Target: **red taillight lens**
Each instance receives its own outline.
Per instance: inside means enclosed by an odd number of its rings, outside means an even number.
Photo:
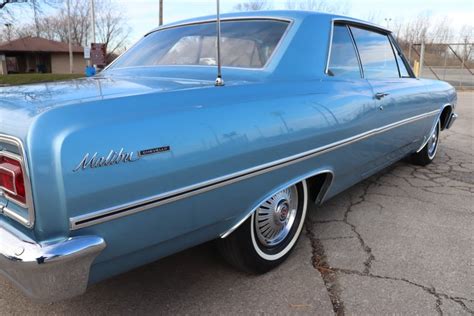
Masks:
[[[0,153],[0,190],[4,192],[6,196],[25,205],[26,201],[26,197],[23,172],[20,161],[3,156],[2,157]]]

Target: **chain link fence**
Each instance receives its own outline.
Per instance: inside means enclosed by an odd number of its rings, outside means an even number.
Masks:
[[[430,44],[420,43],[410,44],[404,43],[401,45],[411,65],[419,77],[446,81],[458,89],[474,89],[474,57],[473,55],[474,43],[452,43]]]

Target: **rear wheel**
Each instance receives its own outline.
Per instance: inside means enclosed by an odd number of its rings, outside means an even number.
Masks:
[[[439,120],[427,143],[420,152],[413,154],[411,158],[412,163],[417,164],[415,165],[425,166],[431,163],[434,159],[436,155],[438,148],[439,143],[440,127],[440,123]]]
[[[301,233],[307,212],[308,196],[306,180],[278,192],[260,205],[246,222],[227,238],[219,240],[219,249],[229,263],[241,270],[253,273],[264,273],[276,267],[286,259],[295,245]]]

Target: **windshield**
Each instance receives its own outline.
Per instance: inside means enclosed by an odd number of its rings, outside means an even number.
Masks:
[[[144,38],[136,45],[119,58],[110,68],[119,68],[145,66],[174,65],[202,65],[213,66],[217,65],[216,52],[216,22],[204,23],[170,28],[152,33]],[[288,22],[269,20],[241,20],[239,21],[223,21],[221,27],[221,53],[223,66],[249,68],[263,68],[274,51],[288,26]]]

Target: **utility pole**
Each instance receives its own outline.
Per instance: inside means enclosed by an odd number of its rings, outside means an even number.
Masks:
[[[425,42],[423,37],[421,44],[420,60],[419,77],[421,77],[423,73],[424,60],[425,56]]]
[[[73,72],[73,60],[72,41],[71,19],[70,4],[70,0],[67,0],[67,8],[68,22],[67,27],[68,25],[68,32],[69,50],[69,54],[70,70],[71,75]]]
[[[163,0],[159,0],[159,26],[163,25]]]
[[[95,2],[94,0],[90,0],[91,13],[91,17],[92,21],[91,20],[92,30],[92,43],[96,43],[96,24],[95,7]]]

